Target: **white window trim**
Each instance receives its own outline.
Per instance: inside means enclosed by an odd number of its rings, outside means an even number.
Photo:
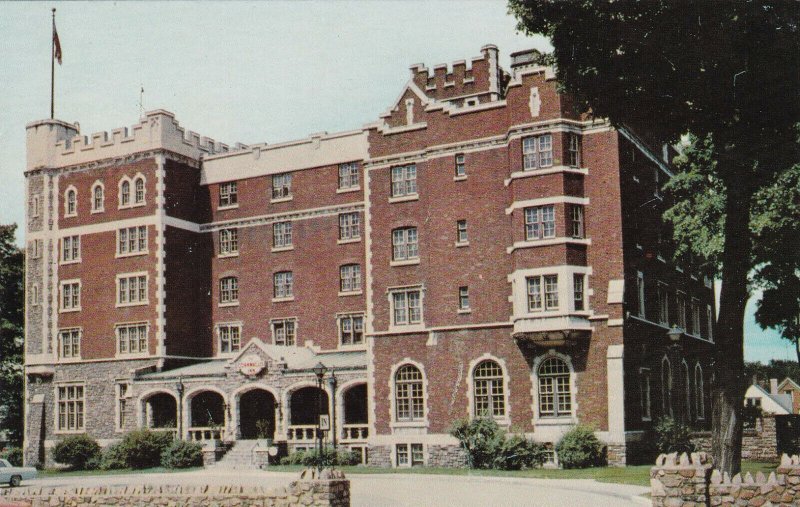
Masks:
[[[82,259],[82,239],[81,235],[77,234],[72,234],[60,237],[59,239],[59,265],[67,265],[81,263]],[[79,244],[77,257],[70,260],[64,260],[64,240],[67,238],[78,238],[78,244]]]
[[[64,218],[72,217],[76,217],[78,214],[78,205],[79,195],[77,190],[75,186],[69,185],[65,190],[63,195],[64,201]],[[75,210],[73,213],[69,213],[68,209],[69,207],[68,199],[68,195],[71,191],[75,191]]]
[[[83,347],[82,339],[83,337],[83,326],[73,326],[69,327],[59,328],[57,331],[57,350],[56,355],[60,363],[73,363],[82,361]],[[62,355],[63,351],[63,345],[61,337],[62,333],[66,331],[72,331],[77,329],[79,338],[79,348],[80,352],[77,356],[65,357]]]
[[[421,445],[423,450],[423,467],[428,466],[429,462],[429,452],[427,443],[420,441],[404,440],[391,443],[391,456],[390,456],[392,468],[413,468],[413,463],[411,447],[413,445]],[[408,447],[409,459],[408,464],[399,465],[397,462],[397,446],[404,445]],[[406,437],[410,439],[414,437]]]
[[[358,186],[352,187],[341,188],[337,188],[336,192],[337,194],[341,194],[353,192],[357,192],[361,190],[361,186],[359,184]]]
[[[36,306],[40,305],[41,292],[40,291],[40,285],[37,283],[33,283],[31,286],[31,306]]]
[[[115,233],[116,237],[115,258],[123,258],[140,256],[149,255],[150,239],[150,233],[149,226],[145,224],[146,237],[146,246],[145,250],[141,251],[122,253],[120,252],[119,243],[120,230],[125,229],[129,234],[129,230],[134,228],[138,228],[140,226],[133,226],[120,228],[116,229]]]
[[[346,313],[341,313],[336,315],[338,342],[339,349],[346,350],[363,350],[367,347],[366,324],[366,316],[365,312],[348,312]],[[358,344],[343,344],[342,339],[341,320],[344,318],[351,318],[354,317],[362,317],[363,321],[362,330],[362,343]]]
[[[590,284],[590,278],[592,274],[592,268],[585,266],[563,265],[555,265],[555,266],[518,270],[509,275],[508,280],[512,285],[513,320],[547,317],[561,317],[570,315],[583,316],[589,316],[592,312],[592,305],[593,291]],[[543,301],[542,310],[529,311],[527,295],[527,278],[546,275],[558,275],[558,291],[559,305],[557,310],[545,310]],[[574,275],[584,275],[584,310],[578,312],[574,308],[574,287],[573,283]]]
[[[216,257],[218,258],[239,257],[239,236],[237,227],[229,227],[227,228],[222,228],[215,232],[217,233]],[[231,231],[236,230],[237,242],[237,249],[234,251],[230,251],[226,253],[221,253],[220,250],[222,242],[222,235],[223,231]]]
[[[570,236],[558,236],[553,238],[547,238],[535,240],[526,240],[514,242],[513,245],[506,248],[506,252],[509,254],[519,249],[533,248],[557,245],[566,244],[570,244],[590,246],[592,242],[591,238],[574,238]]]
[[[389,197],[388,202],[391,203],[398,203],[411,201],[415,201],[419,200],[419,193],[412,193],[414,194],[409,194],[401,196],[393,197]]]
[[[389,387],[390,417],[389,423],[392,430],[399,428],[429,428],[429,412],[428,405],[429,401],[428,390],[428,377],[422,364],[406,356],[405,358],[393,364],[390,371],[389,382]],[[397,421],[395,378],[397,371],[407,364],[413,365],[420,370],[422,378],[423,416],[422,420],[414,421]]]
[[[142,306],[149,305],[149,298],[150,294],[149,285],[149,273],[146,271],[142,271],[138,272],[133,272],[117,274],[115,280],[116,280],[115,289],[115,307],[119,308],[121,307]],[[125,278],[137,277],[139,276],[146,276],[145,285],[145,300],[140,302],[139,301],[132,303],[131,302],[125,303],[119,303],[119,289],[120,279]]]
[[[116,347],[115,358],[123,358],[127,359],[136,358],[146,358],[150,356],[150,330],[151,326],[149,321],[131,321],[129,322],[120,322],[114,323],[114,331],[116,343]],[[142,352],[132,353],[121,353],[120,351],[118,330],[120,327],[131,326],[137,326],[146,325],[147,329],[147,351],[143,353]]]
[[[220,322],[215,324],[214,328],[217,351],[216,357],[233,357],[239,354],[244,347],[244,338],[242,333],[243,323],[240,321],[231,321],[229,322]],[[239,349],[234,351],[222,352],[220,327],[239,327]]]
[[[118,182],[118,209],[127,209],[131,207],[131,203],[133,199],[133,192],[135,192],[133,185],[132,179],[126,175],[121,178]],[[128,204],[123,204],[122,199],[122,187],[124,182],[127,182],[129,186],[128,189]]]
[[[230,181],[220,182],[218,188],[219,189],[218,194],[216,201],[217,207],[215,208],[219,211],[223,211],[226,210],[235,209],[239,207],[238,191],[238,180],[234,180]],[[219,204],[220,201],[221,189],[223,185],[227,185],[232,183],[236,183],[237,190],[236,193],[237,199],[236,203],[223,205]]]
[[[76,312],[81,311],[82,301],[82,283],[81,279],[70,279],[66,280],[61,280],[59,284],[59,313],[65,313]],[[64,308],[64,285],[70,285],[74,284],[77,283],[78,287],[78,306],[71,308]]]
[[[104,183],[100,180],[96,180],[91,188],[90,203],[90,213],[92,214],[103,213],[105,210],[105,202],[106,196]],[[95,190],[99,187],[102,191],[102,200],[100,208],[95,208]]]
[[[124,399],[128,400],[127,404],[130,405],[132,403],[133,397],[131,393],[131,383],[124,381],[117,381],[115,385],[115,433],[121,433],[126,431],[121,425],[121,414],[119,409],[120,391],[120,386],[125,385],[128,387]],[[129,406],[129,413],[131,407]]]
[[[131,181],[131,192],[130,208],[145,206],[147,203],[147,179],[142,173],[138,172],[134,176]],[[136,196],[136,192],[135,183],[137,179],[142,179],[143,183],[143,199],[140,203],[135,201]]]
[[[40,215],[40,195],[35,195],[31,197],[30,205],[31,209],[30,214],[31,218],[38,218]]]
[[[497,363],[500,367],[502,372],[503,386],[503,391],[505,410],[505,415],[501,416],[493,416],[493,419],[501,426],[511,426],[510,413],[511,413],[510,396],[511,380],[505,360],[499,358],[487,352],[481,356],[472,360],[469,364],[467,379],[467,401],[469,409],[469,415],[470,419],[476,418],[475,409],[475,383],[474,372],[478,365],[484,361],[489,360]]]
[[[661,364],[660,380],[661,388],[662,416],[674,417],[673,391],[674,379],[669,358],[665,355],[662,359]],[[665,385],[665,371],[667,374],[667,385]],[[667,369],[665,370],[665,364]]]
[[[60,435],[81,434],[86,433],[87,421],[87,416],[88,412],[86,391],[87,391],[86,383],[83,381],[72,381],[68,382],[53,383],[53,399],[55,403],[54,410],[54,417],[53,434]],[[58,394],[59,387],[69,387],[72,386],[79,386],[83,388],[83,429],[68,430],[60,429],[59,424],[59,402],[60,400]]]
[[[425,331],[425,313],[424,309],[425,289],[422,284],[413,285],[398,287],[392,287],[387,290],[387,295],[389,306],[389,324],[388,328],[389,332],[404,332]],[[409,292],[412,291],[420,291],[420,322],[416,324],[411,324],[395,325],[394,318],[393,295],[398,292]]]
[[[269,320],[270,328],[270,344],[277,346],[286,347],[295,347],[300,346],[299,339],[299,318],[295,316],[288,317],[274,318]],[[294,322],[294,345],[279,345],[275,343],[275,323],[284,323],[290,321]]]
[[[533,363],[531,375],[532,386],[533,414],[532,424],[535,426],[562,425],[574,425],[578,423],[577,415],[578,403],[578,398],[577,377],[570,356],[560,353],[551,348],[549,351],[535,358]],[[539,413],[539,378],[538,371],[539,367],[544,360],[551,357],[555,357],[564,361],[569,370],[571,399],[571,410],[569,416],[549,417],[542,417]]]
[[[239,289],[239,277],[232,275],[230,276],[223,276],[218,279],[217,285],[219,293],[218,303],[218,307],[236,307],[240,305],[240,301],[238,297]],[[222,302],[222,281],[225,279],[235,279],[237,286],[237,299],[232,301]]]

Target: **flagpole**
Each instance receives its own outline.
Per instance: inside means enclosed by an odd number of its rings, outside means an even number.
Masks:
[[[52,8],[52,23],[51,46],[51,105],[51,119],[54,119],[54,67],[55,45],[55,14],[56,8]]]

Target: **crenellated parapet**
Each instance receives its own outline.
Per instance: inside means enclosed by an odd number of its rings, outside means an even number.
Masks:
[[[165,150],[198,160],[205,154],[226,153],[229,149],[228,145],[182,128],[173,113],[160,109],[146,113],[139,123],[132,126],[86,135],[80,134],[78,123],[72,124],[57,120],[41,120],[27,125],[27,171],[44,167],[63,167],[155,150]]]
[[[410,67],[412,82],[429,97],[438,100],[447,100],[469,96],[487,95],[487,100],[496,100],[499,96],[501,76],[498,60],[498,48],[493,45],[486,45],[481,50],[481,55],[471,59],[468,66],[467,60],[459,60],[449,65],[445,63],[434,65],[432,75],[429,69],[422,64],[415,64]]]

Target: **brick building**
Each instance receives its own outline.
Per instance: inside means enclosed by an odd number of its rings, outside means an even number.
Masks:
[[[691,265],[675,266],[660,217],[665,205],[658,189],[670,175],[668,148],[575,112],[568,97],[558,93],[552,70],[538,65],[533,50],[514,54],[509,72],[499,67],[497,47],[488,45],[475,58],[429,69],[417,64],[397,100],[375,122],[350,132],[315,134],[299,141],[231,147],[184,130],[169,111],[149,111],[134,128],[83,136],[77,126],[53,119],[27,125],[26,458],[30,463],[50,459],[47,450],[64,435],[86,432],[106,445],[137,426],[174,432],[187,439],[235,442],[268,436],[285,452],[312,446],[319,401],[335,427],[324,438],[360,451],[367,462],[388,466],[455,464],[464,458],[447,430],[455,419],[482,414],[549,444],[578,422],[594,425],[616,464],[636,456],[636,444],[658,416],[671,413],[703,428],[708,420],[714,297],[710,282]],[[321,393],[312,368],[321,362],[327,369]]]

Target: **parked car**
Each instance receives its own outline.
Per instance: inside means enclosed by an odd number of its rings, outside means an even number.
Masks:
[[[18,487],[23,480],[28,480],[36,478],[38,473],[36,469],[32,467],[18,467],[12,466],[10,462],[4,459],[0,459],[0,484],[8,484],[12,487]]]

